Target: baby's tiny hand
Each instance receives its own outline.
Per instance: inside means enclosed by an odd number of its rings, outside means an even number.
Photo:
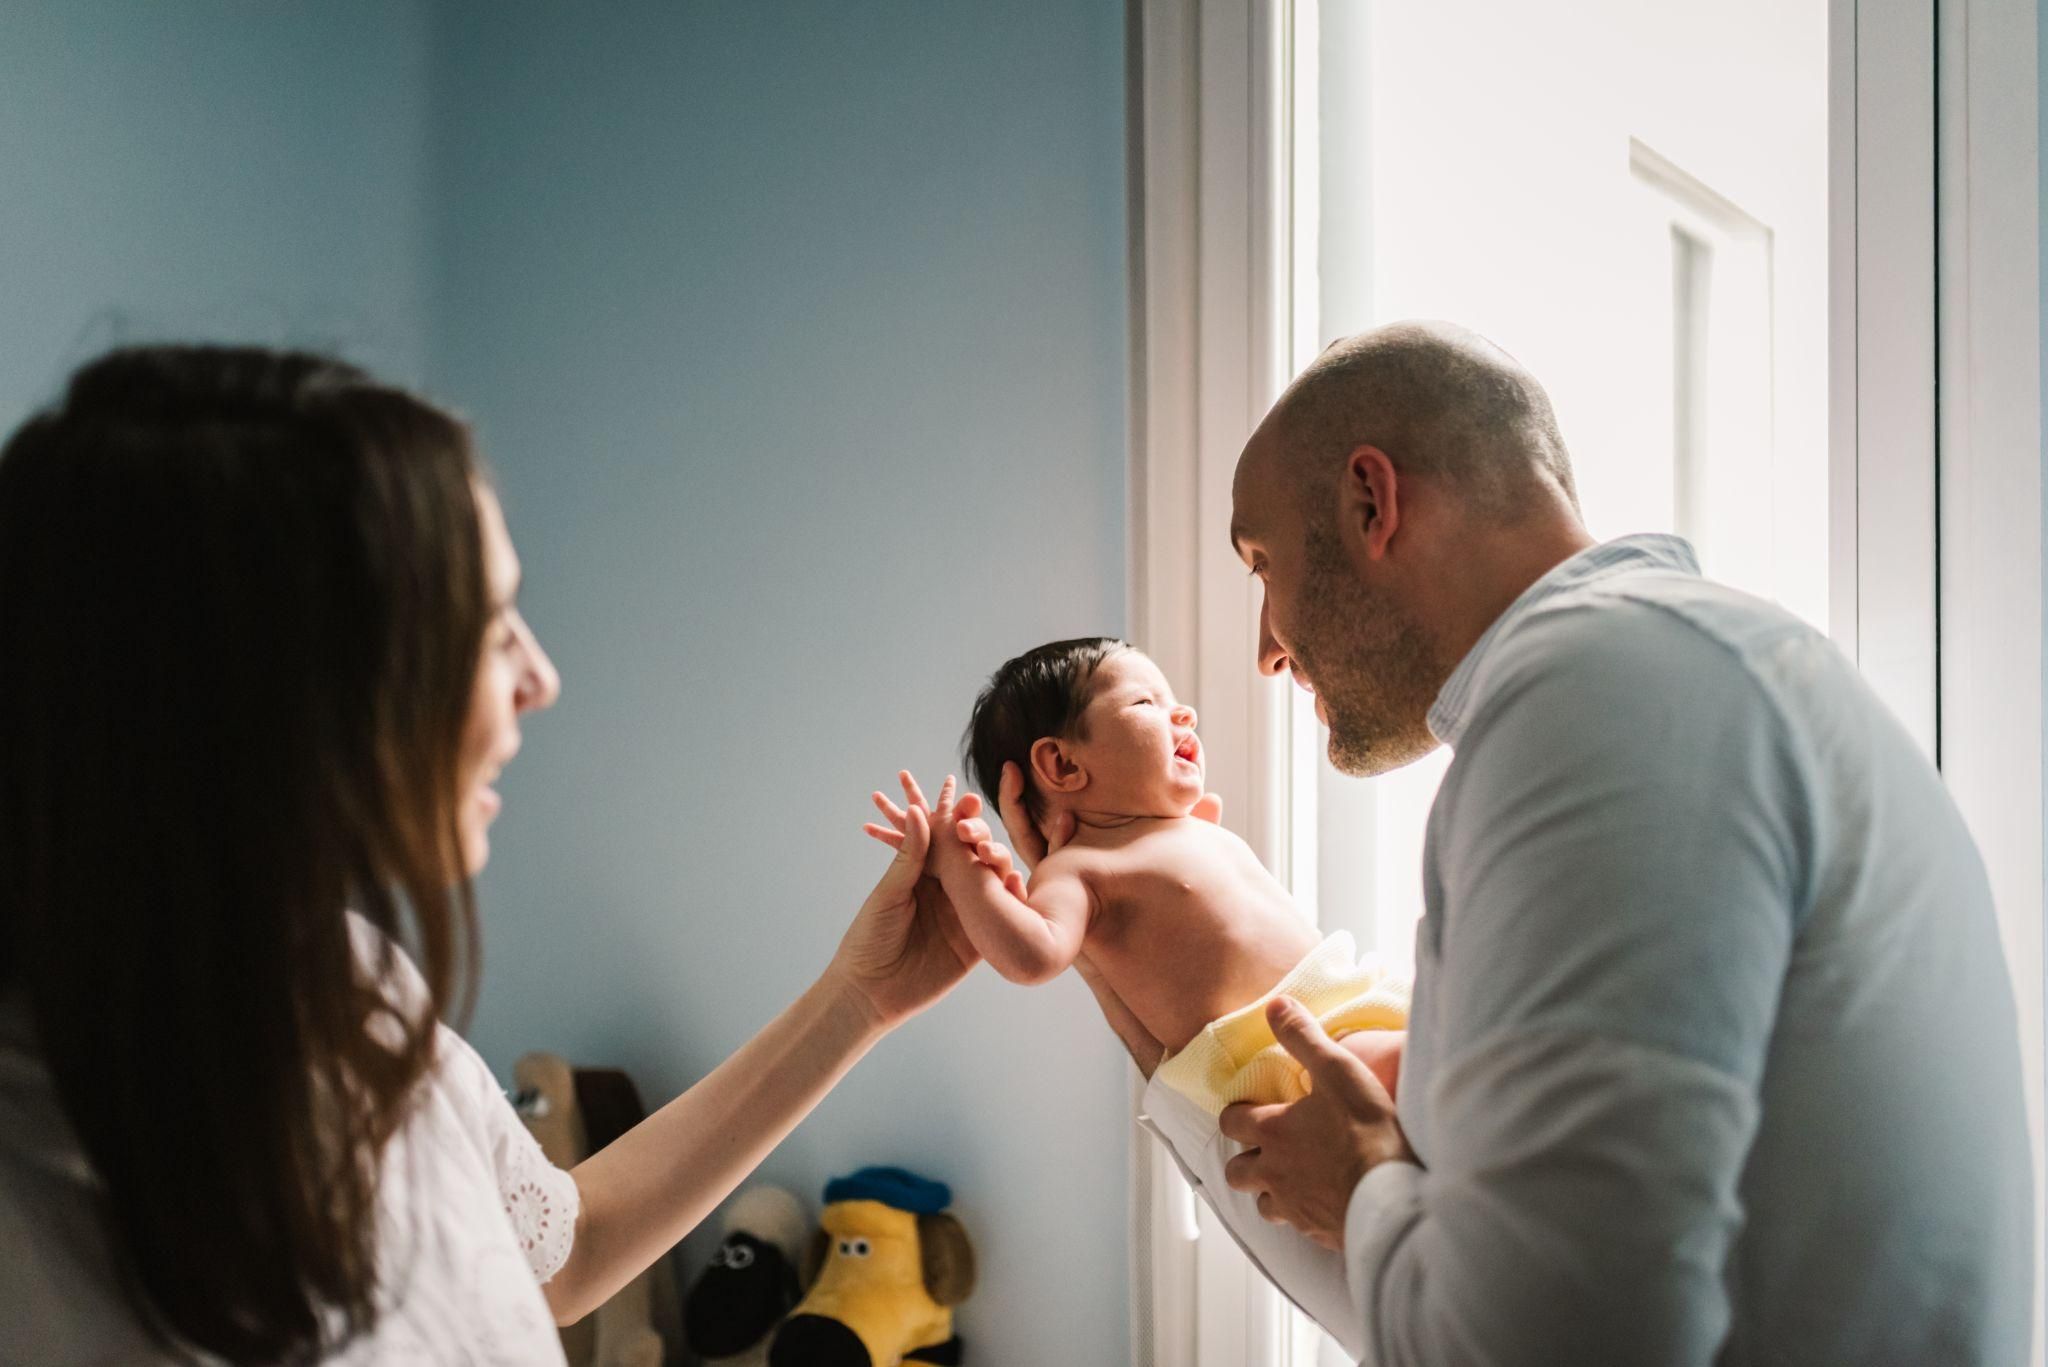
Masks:
[[[978,817],[982,805],[977,797],[970,795],[963,802],[953,827],[962,845],[971,849],[975,859],[996,874],[1008,891],[1021,900],[1027,896],[1025,878],[1015,867],[1011,852],[1002,844],[993,840],[991,830],[986,821]],[[966,806],[969,801],[975,803],[972,811]]]

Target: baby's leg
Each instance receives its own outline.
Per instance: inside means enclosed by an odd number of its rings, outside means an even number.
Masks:
[[[1386,1089],[1390,1097],[1398,1097],[1398,1082],[1406,1036],[1406,1031],[1370,1029],[1353,1031],[1336,1042],[1366,1064]]]

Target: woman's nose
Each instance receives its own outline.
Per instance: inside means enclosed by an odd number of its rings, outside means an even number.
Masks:
[[[519,686],[514,698],[516,710],[521,713],[544,709],[554,704],[561,692],[561,680],[557,668],[528,628],[527,633],[527,664],[521,675]]]

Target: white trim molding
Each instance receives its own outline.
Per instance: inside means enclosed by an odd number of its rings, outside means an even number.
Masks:
[[[1990,877],[2018,1005],[2029,1121],[2035,1159],[2036,1261],[2035,1364],[2043,1362],[2042,1262],[2044,1006],[2043,871],[2042,441],[2037,16],[2034,0],[1937,0],[1937,219],[1939,431],[1940,758],[1944,776],[1978,843]]]
[[[1225,822],[1285,877],[1286,765],[1269,762],[1286,738],[1286,691],[1256,675],[1256,595],[1228,542],[1232,478],[1238,453],[1286,380],[1290,338],[1288,268],[1291,239],[1279,180],[1286,172],[1284,0],[1131,0],[1136,12],[1134,174],[1142,185],[1134,323],[1141,350],[1131,485],[1131,633],[1206,720],[1208,780],[1225,799]],[[1284,1360],[1291,1324],[1281,1301],[1146,1136],[1133,1138],[1133,1238],[1148,1243],[1135,1265],[1132,1333],[1138,1362],[1174,1367],[1259,1367]]]

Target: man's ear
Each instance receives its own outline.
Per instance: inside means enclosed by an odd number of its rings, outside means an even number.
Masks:
[[[1089,779],[1086,770],[1075,760],[1067,744],[1058,738],[1042,737],[1033,744],[1029,757],[1033,777],[1044,792],[1073,793],[1085,788]]]
[[[1385,555],[1400,523],[1399,475],[1390,458],[1378,447],[1362,444],[1352,450],[1345,464],[1339,500],[1340,527],[1344,540],[1358,546],[1368,560],[1379,560]]]

